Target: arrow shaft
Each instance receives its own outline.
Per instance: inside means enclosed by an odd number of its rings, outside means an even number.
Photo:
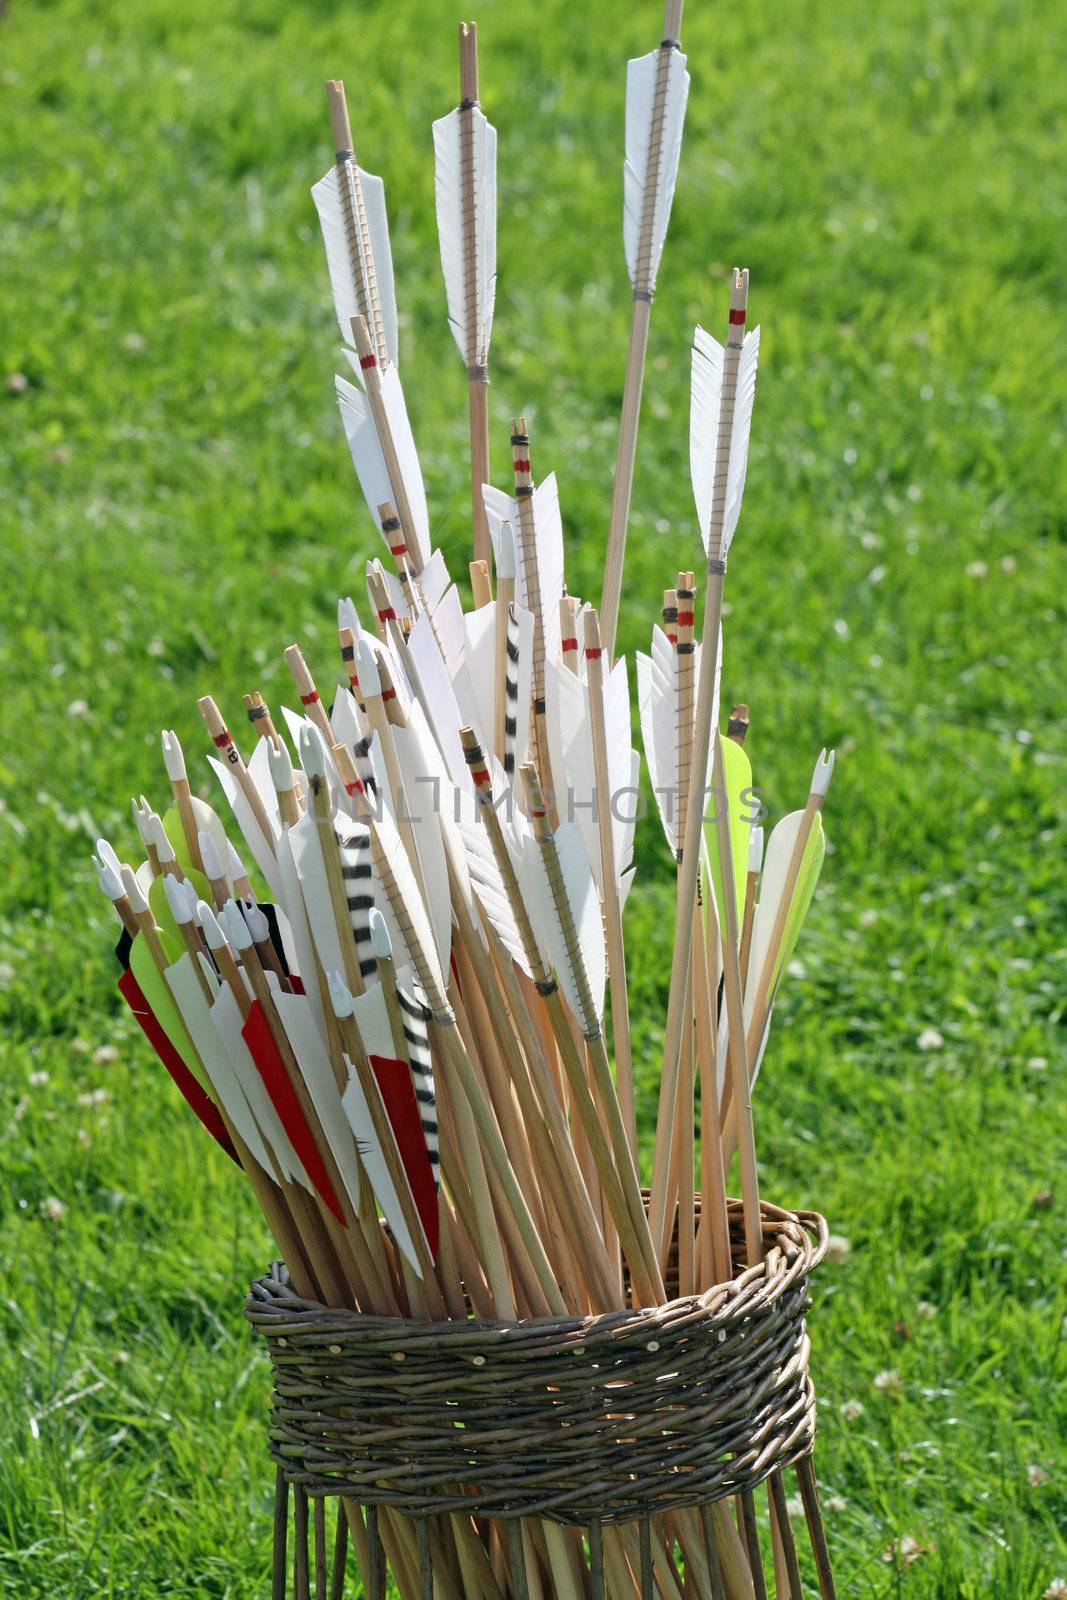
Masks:
[[[613,799],[607,753],[607,734],[605,718],[603,660],[594,613],[587,614],[587,636],[594,637],[596,642],[586,653],[591,735],[593,748],[595,795],[603,890],[603,909],[611,1001],[611,1021],[620,1107],[634,1159],[638,1156],[625,951],[612,819]]]
[[[359,311],[372,331],[376,353],[383,366],[389,362],[375,264],[361,181],[355,158],[343,84],[332,80],[326,87],[335,149],[339,191],[344,215],[346,244]]]
[[[382,389],[382,364],[372,344],[365,320],[353,319],[353,330],[373,423],[394,502],[406,543],[408,558],[417,575],[422,569],[420,547]]]
[[[622,575],[632,491],[640,411],[651,311],[651,299],[635,298],[633,302],[613,490],[600,614],[605,647],[613,657],[621,596]]]
[[[723,884],[724,921],[720,930],[724,965],[724,985],[727,1016],[731,1039],[729,1061],[733,1076],[734,1097],[738,1110],[738,1127],[746,1248],[749,1266],[763,1260],[762,1224],[752,1116],[748,1056],[744,1034],[744,1008],[739,959],[740,933],[738,919],[732,846],[721,741],[716,732],[714,743],[713,787],[715,798],[716,830]]]
[[[704,809],[702,793],[689,804],[678,875],[675,935],[670,983],[654,1155],[649,1218],[653,1239],[662,1240],[667,1206],[667,1181],[676,1110],[681,1037],[685,1019],[685,995],[689,966],[700,851],[700,836]],[[707,773],[712,732],[712,710],[725,570],[709,571],[703,626],[693,741],[693,771]]]

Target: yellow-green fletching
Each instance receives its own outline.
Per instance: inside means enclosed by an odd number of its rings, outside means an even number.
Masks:
[[[773,974],[771,988],[772,995],[795,948],[819,878],[825,856],[826,843],[821,813],[816,813],[805,849],[783,933],[782,945]]]
[[[197,1055],[176,1007],[165,979],[159,972],[143,937],[139,936],[133,940],[130,952],[130,966],[146,1000],[164,1031],[191,1071],[200,1079],[202,1075]],[[166,931],[161,931],[160,940],[169,964],[176,962],[185,951]]]
[[[738,922],[739,927],[743,917],[750,835],[750,821],[753,811],[753,801],[747,793],[752,784],[751,763],[743,748],[734,740],[719,736],[725,784]],[[704,821],[704,834],[714,895],[721,925],[725,928],[722,862],[720,858],[716,821]],[[711,796],[711,802],[716,808],[720,802],[717,796]]]
[[[165,888],[163,875],[153,880],[148,893],[149,905],[158,926],[184,949],[180,933],[171,911]],[[210,887],[205,876],[180,860],[185,875],[193,885],[198,898],[212,904]],[[175,845],[175,855],[179,854]]]
[[[212,807],[196,796],[191,796],[192,807],[197,829],[210,835],[215,845],[224,868],[227,861],[227,835],[219,817]],[[163,826],[178,861],[187,876],[192,872],[193,864],[177,808],[173,805],[162,818]],[[201,896],[210,900],[209,894]]]

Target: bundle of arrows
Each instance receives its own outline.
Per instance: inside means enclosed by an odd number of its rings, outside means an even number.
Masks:
[[[246,693],[247,737],[238,740],[212,696],[200,698],[218,809],[199,797],[176,732],[162,732],[167,803],[133,802],[146,859],[134,870],[100,839],[93,865],[122,925],[120,991],[191,1110],[249,1183],[297,1294],[335,1308],[418,1320],[539,1318],[661,1304],[670,1292],[691,1296],[760,1261],[763,1248],[752,1103],[776,1001],[824,860],[822,812],[834,757],[818,756],[805,802],[765,835],[753,809],[747,707],[719,708],[724,574],[742,509],[760,334],[748,328],[748,272],[732,273],[721,341],[698,326],[692,344],[690,451],[696,526],[634,674],[613,648],[649,313],[670,212],[689,82],[679,40],[681,0],[670,0],[662,43],[628,65],[623,236],[635,307],[601,612],[566,589],[561,497],[554,473],[538,479],[526,420],[510,423],[512,483],[489,485],[487,366],[495,287],[496,134],[479,105],[474,25],[460,27],[460,105],[433,125],[437,215],[449,321],[469,377],[472,553],[469,608],[431,539],[426,495],[398,362],[396,303],[383,183],[357,165],[342,84],[327,85],[336,162],[313,190],[349,376],[336,378],[340,413],[361,490],[386,549],[365,570],[369,609],[339,601],[337,659],[309,664],[297,643],[287,647],[295,710]],[[677,879],[677,909],[654,1147],[645,1189],[639,1171],[624,934],[641,760],[631,741],[633,677],[646,762]],[[802,1596],[796,1539],[779,1478],[771,1479],[767,1574],[744,1505],[686,1534],[683,1519],[653,1522],[654,1579],[661,1595]],[[523,1526],[528,1594],[584,1596],[586,1555],[579,1533],[545,1521]],[[498,1523],[450,1516],[440,1532],[469,1597],[513,1594]],[[617,1529],[602,1551],[615,1597],[642,1593],[636,1550]],[[805,1518],[822,1595],[832,1593],[810,1464],[800,1463]],[[399,1592],[417,1596],[404,1517],[381,1515]],[[747,1261],[733,1258],[724,1184],[738,1154]]]

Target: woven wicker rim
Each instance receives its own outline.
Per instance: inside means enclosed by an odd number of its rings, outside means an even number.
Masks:
[[[405,1319],[363,1316],[300,1299],[277,1271],[253,1283],[245,1314],[267,1341],[275,1382],[269,1446],[287,1477],[315,1494],[340,1494],[418,1514],[462,1509],[490,1515],[545,1515],[565,1522],[617,1521],[736,1494],[811,1451],[814,1433],[814,1395],[808,1374],[807,1277],[826,1252],[827,1226],[817,1213],[785,1211],[763,1203],[765,1260],[722,1285],[659,1306],[597,1315],[529,1319],[515,1323],[467,1322],[416,1323]],[[735,1259],[743,1259],[743,1223],[739,1201],[729,1205]]]

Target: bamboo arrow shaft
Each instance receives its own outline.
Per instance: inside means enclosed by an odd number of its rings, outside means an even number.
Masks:
[[[326,86],[335,152],[339,191],[345,223],[345,233],[350,265],[360,310],[373,334],[375,350],[383,366],[389,361],[374,260],[359,170],[356,163],[343,83],[332,79]]]
[[[585,620],[587,674],[594,767],[595,797],[603,891],[603,910],[610,984],[612,1032],[620,1106],[634,1160],[638,1156],[626,966],[618,875],[612,823],[614,802],[608,760],[604,697],[603,652],[597,614],[590,608]]]
[[[357,317],[352,320],[353,337],[358,353],[369,405],[384,464],[412,566],[416,573],[421,571],[418,539],[382,390],[382,364],[371,339],[365,318]]]
[[[729,1059],[733,1074],[734,1098],[738,1108],[739,1143],[746,1246],[749,1266],[763,1260],[762,1229],[747,1052],[744,1035],[744,1011],[739,962],[739,930],[727,794],[720,738],[715,736],[713,782],[717,838],[722,876],[724,923],[721,929],[726,1007],[732,1046]]]
[[[619,611],[626,540],[632,493],[638,430],[651,312],[651,298],[638,298],[633,300],[618,444],[601,605],[601,616],[605,647],[611,656],[614,651]]]
[[[667,1200],[667,1176],[675,1116],[682,1029],[685,1021],[685,998],[691,948],[704,793],[691,795],[679,869],[675,934],[655,1144],[649,1221],[654,1240],[663,1237]],[[692,766],[695,773],[707,773],[712,731],[712,712],[724,572],[709,572],[694,725]]]
[[[622,574],[629,517],[654,282],[652,263],[656,214],[662,170],[662,153],[666,100],[672,54],[681,32],[682,0],[666,0],[663,39],[658,55],[642,202],[642,209],[634,276],[631,322],[601,607],[601,624],[608,657],[613,658],[621,594]]]
[[[483,345],[483,317],[479,315],[478,191],[475,164],[475,114],[479,100],[479,89],[476,23],[460,23],[459,41],[460,63],[460,98],[459,118],[464,292],[466,316],[469,424],[471,460],[471,494],[474,559],[488,561],[490,554],[489,528],[482,497],[482,487],[489,479],[488,394],[487,348]]]

